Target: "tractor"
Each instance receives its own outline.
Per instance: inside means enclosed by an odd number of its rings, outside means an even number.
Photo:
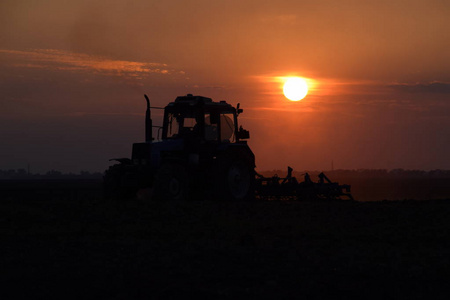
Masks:
[[[145,95],[147,106],[145,118],[145,142],[133,144],[131,158],[121,158],[111,159],[119,163],[112,166],[105,172],[104,179],[105,197],[112,199],[123,199],[135,197],[138,190],[147,188],[151,189],[152,198],[163,200],[214,199],[228,201],[247,201],[255,199],[255,157],[246,140],[249,136],[249,132],[238,125],[238,117],[243,111],[238,103],[236,108],[224,101],[215,102],[210,98],[188,94],[184,96],[179,96],[165,107],[162,127],[152,125],[151,108],[149,98]],[[154,139],[152,130],[154,126],[158,128],[158,138]]]
[[[139,190],[148,188],[152,198],[162,200],[212,199],[226,201],[247,201],[259,199],[327,200],[354,199],[350,193],[350,185],[341,185],[332,181],[324,174],[320,172],[318,182],[313,182],[308,173],[304,174],[304,180],[300,183],[292,174],[293,169],[288,166],[288,174],[284,179],[277,176],[265,177],[255,172],[255,157],[246,140],[250,137],[249,132],[238,125],[238,117],[243,111],[238,103],[236,108],[224,101],[215,102],[210,98],[188,94],[178,97],[164,108],[150,106],[150,99],[145,95],[147,106],[145,118],[145,142],[133,144],[131,158],[122,158],[110,159],[118,162],[106,171],[104,177],[105,197],[111,199],[125,199],[134,198]],[[162,126],[152,126],[151,108],[164,109],[164,114]],[[152,128],[158,127],[158,138],[154,140]]]

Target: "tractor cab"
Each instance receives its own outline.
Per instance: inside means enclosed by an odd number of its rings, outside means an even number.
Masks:
[[[163,124],[162,140],[168,140],[179,139],[200,141],[210,143],[235,143],[242,139],[248,138],[248,132],[242,129],[238,130],[238,125],[237,116],[243,110],[235,108],[224,101],[214,102],[209,98],[189,94],[186,96],[177,97],[174,102],[169,103],[165,109]]]

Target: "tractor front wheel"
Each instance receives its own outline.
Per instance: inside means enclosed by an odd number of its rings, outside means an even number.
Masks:
[[[116,164],[109,167],[105,172],[103,177],[104,197],[107,200],[126,200],[131,199],[136,197],[137,188],[132,187],[128,187],[124,186],[123,182],[126,172],[124,164]]]
[[[164,200],[168,201],[175,200],[186,200],[189,195],[189,178],[186,169],[183,165],[176,163],[164,163],[159,169],[155,176],[154,185],[154,196],[156,200]]]

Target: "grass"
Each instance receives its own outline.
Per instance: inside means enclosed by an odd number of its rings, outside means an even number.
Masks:
[[[450,273],[450,200],[429,201],[323,202],[318,203],[296,202],[222,203],[209,201],[177,202],[130,202],[111,204],[92,201],[21,200],[17,201],[5,201],[0,205],[1,215],[6,216],[0,228],[2,243],[1,263],[3,271],[0,278],[9,293],[28,297],[58,295],[77,298],[89,295],[105,298],[130,298],[134,299],[191,297],[228,298],[235,297],[258,298],[338,298],[356,296],[360,298],[419,298],[434,295],[447,295],[446,281]]]

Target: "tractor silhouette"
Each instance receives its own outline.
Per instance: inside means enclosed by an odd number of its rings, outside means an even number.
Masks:
[[[292,168],[288,167],[288,174],[284,179],[277,176],[265,177],[255,172],[255,157],[246,140],[250,137],[248,131],[238,125],[238,117],[243,111],[238,103],[236,108],[224,101],[216,102],[206,97],[189,94],[178,97],[164,108],[151,107],[149,98],[145,95],[147,106],[145,121],[145,142],[133,144],[131,158],[122,158],[110,159],[119,162],[105,171],[104,180],[105,196],[109,199],[132,199],[140,189],[151,188],[153,198],[159,200],[211,199],[226,201],[249,201],[257,199],[331,200],[345,198],[352,199],[349,185],[341,185],[328,179],[324,174],[320,172],[318,182],[313,182],[308,173],[304,174],[304,181],[300,182],[292,175]],[[152,126],[151,108],[164,109],[163,126]],[[152,127],[158,127],[158,139],[153,139]]]

